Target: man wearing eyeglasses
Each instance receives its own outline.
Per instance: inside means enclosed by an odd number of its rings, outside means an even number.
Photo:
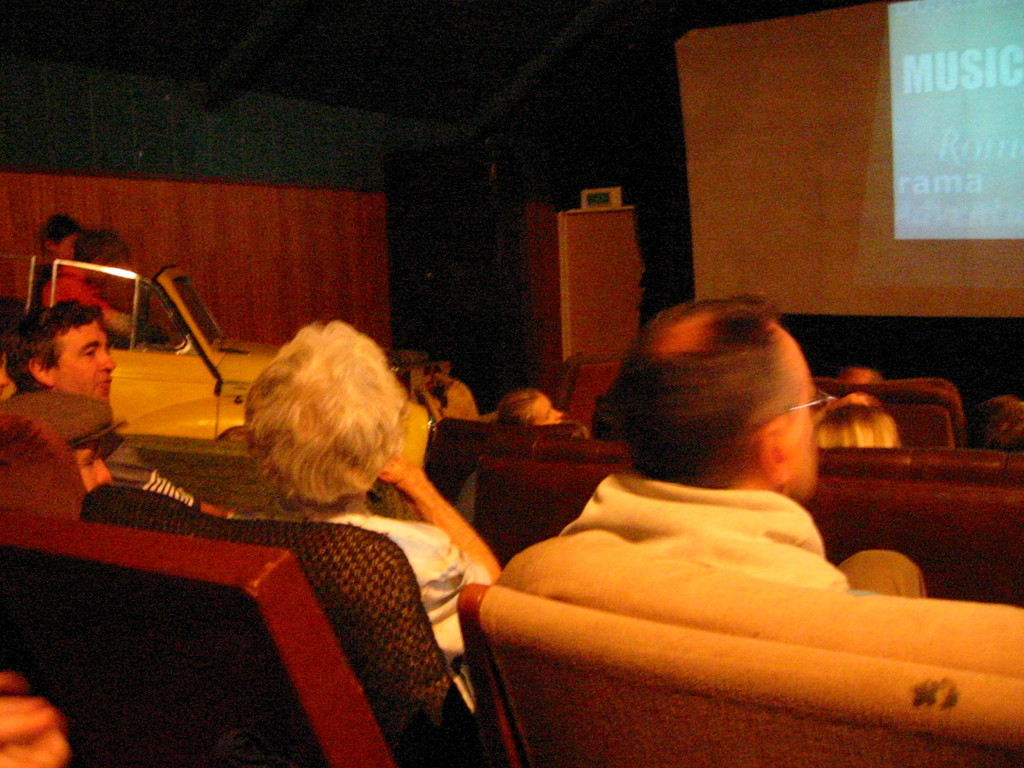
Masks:
[[[796,340],[781,326],[778,313],[762,299],[745,297],[681,305],[661,313],[642,333],[609,394],[609,404],[633,459],[633,471],[612,474],[600,484],[581,516],[563,531],[561,544],[566,555],[574,543],[631,546],[631,553],[679,560],[801,586],[837,590],[856,588],[903,594],[922,594],[920,571],[898,553],[863,553],[851,559],[850,572],[858,575],[854,583],[825,559],[823,541],[810,515],[799,503],[811,497],[816,487],[818,454],[814,438],[813,412],[830,398],[817,392],[808,366]],[[502,581],[515,581],[521,574],[514,559]]]

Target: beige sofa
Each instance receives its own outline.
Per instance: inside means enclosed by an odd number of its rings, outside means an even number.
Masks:
[[[495,588],[471,590],[461,605],[488,743],[508,764],[537,766],[769,766],[773,768],[821,766],[1019,766],[1024,764],[1024,610],[1000,605],[835,593],[788,586],[672,560],[637,559],[614,536],[550,539],[513,558]],[[501,715],[509,719],[502,740]]]

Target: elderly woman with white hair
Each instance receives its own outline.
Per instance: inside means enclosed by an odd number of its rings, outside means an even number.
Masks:
[[[384,533],[404,550],[418,579],[424,604],[440,646],[451,663],[464,653],[456,606],[459,592],[468,583],[491,583],[501,569],[490,551],[465,520],[435,490],[422,471],[401,458],[406,397],[378,344],[342,321],[304,327],[278,354],[253,385],[247,398],[246,417],[249,444],[265,475],[276,485],[284,512],[311,521],[345,523]],[[370,513],[366,495],[378,477],[393,484],[408,497],[422,522],[395,519]]]

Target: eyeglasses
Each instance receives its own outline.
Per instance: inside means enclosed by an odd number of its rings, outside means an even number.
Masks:
[[[837,398],[819,389],[815,393],[815,399],[789,408],[782,412],[787,413],[807,408],[817,411],[823,408],[830,403],[837,400]]]

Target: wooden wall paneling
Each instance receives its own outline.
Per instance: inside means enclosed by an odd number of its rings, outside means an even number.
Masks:
[[[333,265],[331,259],[319,264],[315,250],[321,248],[336,250],[331,233],[332,227],[323,226],[338,211],[335,191],[328,197],[313,195],[305,190],[286,190],[281,193],[279,201],[281,219],[279,227],[282,234],[280,266],[290,284],[282,294],[287,297],[287,305],[280,310],[295,322],[297,309],[304,307],[308,315],[304,322],[318,321],[323,322],[338,318],[335,292],[329,289],[335,279],[333,272],[342,264],[336,255]]]
[[[357,279],[358,269],[356,263],[360,253],[358,241],[359,229],[355,227],[350,216],[338,216],[332,221],[330,229],[329,252],[324,254],[325,264],[325,274],[333,276],[323,283],[322,289],[325,293],[325,301],[345,304],[350,302],[353,282]],[[340,269],[336,263],[340,263]]]
[[[229,299],[225,297],[216,278],[216,269],[212,255],[221,251],[219,238],[223,230],[219,211],[208,195],[194,194],[190,195],[180,189],[174,200],[174,206],[177,212],[179,238],[177,252],[164,254],[164,260],[168,263],[175,263],[191,272],[197,289],[210,306],[216,317],[220,317],[220,309]],[[222,317],[219,321],[222,325],[225,321]]]
[[[361,315],[367,319],[366,332],[386,346],[391,346],[389,270],[387,259],[376,258],[374,254],[387,253],[386,228],[380,225],[386,220],[386,199],[384,194],[361,195],[360,205],[356,209],[359,222],[359,238],[353,242],[359,245],[359,257],[351,262],[358,264],[363,278],[357,304]]]
[[[290,339],[300,327],[312,321],[346,320],[386,345],[390,342],[385,196],[345,190],[252,184],[47,174],[0,170],[0,253],[38,253],[38,229],[53,212],[67,212],[87,227],[112,228],[126,240],[144,274],[153,274],[164,265],[175,262],[189,274],[227,336],[278,345]]]
[[[362,234],[358,209],[348,208],[343,205],[338,205],[339,210],[346,210],[346,215],[338,218],[334,230],[334,238],[333,245],[335,252],[332,257],[341,261],[342,267],[335,281],[330,285],[330,289],[335,295],[335,299],[354,308],[362,301],[365,291],[370,290],[369,286],[363,284],[367,277],[365,268],[361,267],[360,262],[362,256],[360,239]],[[364,327],[359,329],[370,334],[370,329]]]
[[[314,288],[316,283],[305,276],[313,274],[309,256],[308,228],[303,218],[304,202],[312,203],[314,199],[302,190],[284,188],[277,190],[276,203],[278,214],[277,226],[281,257],[278,263],[280,274],[278,288],[286,315],[281,319],[289,326],[301,321],[299,308],[306,307],[313,317],[320,317],[320,308]],[[313,210],[310,215],[316,216],[318,212]]]
[[[14,222],[19,218],[16,208],[20,201],[18,197],[11,194],[11,190],[4,186],[0,186],[0,232],[13,232],[15,228]],[[26,251],[24,246],[20,245],[13,238],[0,248],[0,252],[14,252],[29,253],[35,251]]]
[[[181,259],[183,234],[191,225],[191,221],[183,220],[180,215],[180,201],[186,197],[187,188],[181,183],[150,181],[139,182],[140,199],[133,199],[130,187],[122,190],[121,205],[126,206],[118,216],[129,223],[121,229],[113,227],[130,244],[143,272],[147,274],[154,274],[158,269]]]
[[[5,175],[2,187],[4,199],[4,216],[0,223],[2,250],[8,253],[37,254],[39,250],[37,237],[39,226],[37,222],[37,211],[51,195],[50,190],[45,188],[28,175]]]
[[[220,202],[222,219],[225,229],[219,244],[222,251],[210,255],[212,261],[221,263],[211,264],[211,271],[216,274],[226,295],[230,295],[226,281],[230,280],[240,296],[246,297],[245,303],[230,301],[223,307],[224,322],[230,327],[236,327],[242,313],[258,323],[271,316],[276,324],[281,320],[278,314],[268,305],[267,296],[271,286],[279,281],[280,277],[271,258],[266,239],[260,236],[255,204],[251,190],[246,187],[234,186],[226,189],[224,198]],[[246,268],[233,270],[229,276],[222,267],[231,264],[241,265],[244,259],[243,254],[247,255]]]
[[[337,317],[336,309],[343,300],[340,294],[340,287],[346,276],[339,273],[339,265],[345,264],[350,257],[349,252],[344,246],[338,213],[341,202],[336,192],[331,198],[318,197],[303,200],[303,206],[314,205],[317,209],[314,217],[304,219],[304,229],[310,244],[307,265],[308,273],[317,275],[317,279],[308,283],[307,295],[316,309],[316,318],[321,321],[328,321]]]
[[[256,263],[262,267],[252,270],[251,278],[255,285],[254,293],[262,298],[261,308],[283,328],[287,328],[289,338],[303,324],[301,318],[292,313],[306,309],[291,306],[283,294],[282,287],[287,281],[288,268],[284,261],[289,257],[283,250],[280,232],[281,218],[277,189],[257,189],[250,189],[249,206],[247,210],[250,238],[248,252],[258,256]],[[239,305],[240,320],[246,309]]]

